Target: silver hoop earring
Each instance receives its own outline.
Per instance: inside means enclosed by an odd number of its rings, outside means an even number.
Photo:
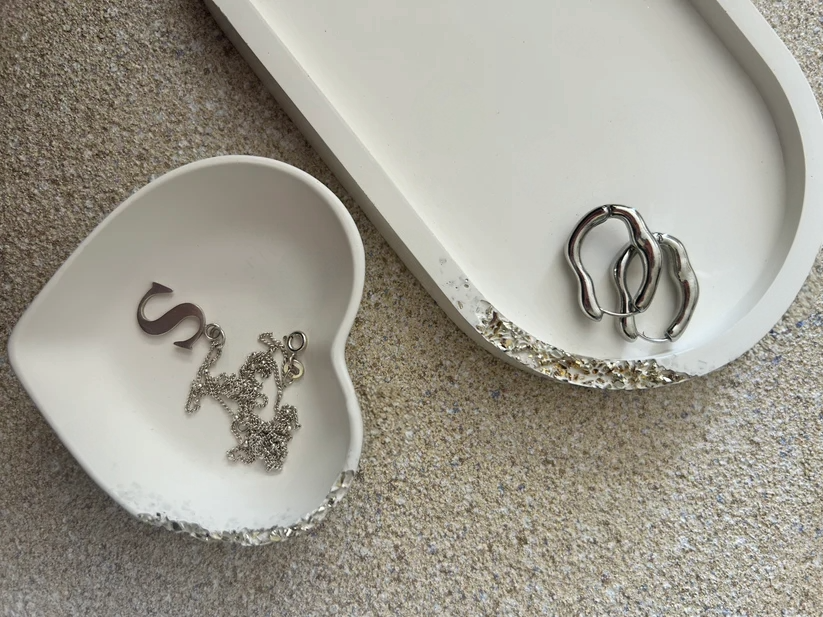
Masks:
[[[627,340],[633,341],[638,338],[657,343],[673,342],[681,336],[690,322],[699,297],[699,287],[696,275],[684,245],[676,238],[668,234],[654,233],[655,238],[661,247],[665,249],[664,253],[668,253],[669,272],[672,279],[678,286],[680,297],[680,307],[665,332],[664,337],[650,337],[638,331],[634,315],[628,315],[618,320],[620,331]],[[628,244],[617,259],[613,269],[613,275],[621,307],[630,307],[631,297],[628,289],[627,276],[628,267],[637,253],[633,245]]]
[[[578,280],[580,292],[579,301],[584,312],[593,320],[600,321],[604,314],[616,317],[625,317],[645,311],[651,303],[655,293],[661,269],[662,256],[660,247],[643,219],[635,209],[619,205],[605,205],[591,211],[580,222],[572,233],[568,243],[567,258]],[[593,281],[582,261],[581,254],[582,243],[586,236],[593,228],[606,222],[612,218],[618,218],[626,224],[630,237],[630,243],[642,257],[644,273],[643,283],[636,297],[629,297],[630,303],[629,307],[619,311],[604,310],[598,303]]]
[[[577,225],[569,238],[566,255],[579,285],[579,303],[586,316],[595,321],[601,321],[603,314],[618,318],[618,330],[626,340],[632,342],[640,339],[655,343],[669,343],[678,339],[686,329],[694,313],[699,296],[699,286],[696,274],[683,243],[669,234],[650,231],[640,214],[633,208],[620,205],[603,205],[589,212]],[[618,256],[612,269],[613,280],[618,292],[619,306],[617,311],[604,310],[598,303],[592,278],[581,260],[581,249],[584,238],[594,228],[612,218],[622,219],[629,231],[629,242]],[[680,307],[662,337],[650,337],[638,330],[635,318],[650,306],[655,296],[665,252],[667,256],[670,276],[678,286],[680,297]],[[631,294],[628,287],[627,274],[630,263],[636,257],[640,257],[643,269],[643,282],[635,295]]]

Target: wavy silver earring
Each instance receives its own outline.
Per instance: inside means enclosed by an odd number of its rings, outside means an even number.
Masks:
[[[604,314],[618,318],[619,331],[626,340],[633,341],[640,339],[656,343],[674,342],[683,334],[693,315],[699,296],[698,280],[683,243],[669,234],[651,232],[639,212],[631,207],[612,204],[596,208],[583,217],[572,233],[568,242],[566,254],[569,263],[577,279],[579,290],[579,303],[584,313],[593,321],[600,321]],[[613,280],[618,292],[619,307],[616,312],[601,307],[597,299],[593,279],[584,266],[581,256],[581,249],[584,238],[595,227],[612,218],[620,219],[625,223],[629,232],[629,242],[617,257],[612,270]],[[634,318],[649,308],[654,299],[664,259],[664,252],[669,263],[669,274],[677,285],[680,293],[680,306],[675,316],[662,337],[651,337],[639,332]],[[643,270],[643,282],[635,295],[629,291],[627,277],[628,267],[635,256],[641,259]]]

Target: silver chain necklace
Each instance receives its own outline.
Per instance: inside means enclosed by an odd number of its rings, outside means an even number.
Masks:
[[[232,419],[231,431],[239,444],[227,452],[229,460],[251,464],[262,458],[267,471],[276,471],[281,469],[287,453],[287,447],[294,431],[300,428],[295,407],[289,404],[281,405],[284,390],[304,375],[304,367],[296,355],[307,347],[308,341],[305,333],[297,331],[277,341],[271,333],[263,333],[258,338],[268,349],[249,354],[237,374],[221,373],[215,377],[209,371],[222,354],[226,339],[225,334],[218,324],[208,324],[203,332],[210,343],[210,348],[191,385],[185,408],[188,415],[198,411],[204,396],[210,396],[222,406]],[[273,419],[264,421],[257,412],[268,406],[270,400],[262,391],[264,380],[274,377],[276,388]],[[282,363],[278,363],[276,355],[282,354]],[[229,405],[230,400],[237,405],[234,409]]]
[[[203,397],[209,396],[216,400],[231,417],[231,431],[237,442],[236,446],[226,453],[229,460],[251,464],[261,458],[268,472],[282,469],[293,432],[300,428],[296,407],[281,404],[285,389],[305,374],[304,366],[297,356],[309,345],[306,332],[296,331],[278,341],[271,332],[261,334],[258,339],[268,350],[253,352],[247,357],[237,374],[221,373],[215,377],[209,372],[221,356],[226,342],[225,331],[216,323],[207,323],[201,307],[191,303],[178,304],[157,319],[148,319],[144,313],[147,302],[154,296],[174,293],[172,289],[155,281],[139,303],[137,310],[137,324],[147,335],[158,336],[168,333],[185,319],[196,319],[199,328],[189,339],[175,342],[176,346],[190,351],[201,336],[205,336],[211,345],[191,385],[185,407],[186,414],[192,414],[200,409]],[[276,384],[273,419],[265,422],[258,413],[269,405],[269,399],[262,391],[264,381],[271,376]],[[278,363],[277,354],[282,355],[282,362]]]

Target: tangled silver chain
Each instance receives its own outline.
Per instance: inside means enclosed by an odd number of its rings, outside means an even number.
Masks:
[[[294,431],[300,428],[294,405],[281,405],[284,390],[304,374],[304,367],[296,355],[307,347],[308,341],[305,333],[297,331],[277,341],[271,333],[262,333],[257,340],[267,346],[267,350],[254,352],[247,357],[237,374],[221,373],[214,377],[209,371],[221,356],[226,338],[222,328],[216,324],[208,324],[204,332],[210,343],[210,348],[191,385],[185,409],[189,415],[199,410],[204,396],[209,396],[216,400],[232,418],[231,431],[239,444],[227,452],[229,460],[251,464],[262,458],[267,471],[280,470],[286,457],[288,444]],[[266,422],[257,413],[269,405],[269,399],[262,391],[264,381],[272,375],[276,386],[273,418]],[[278,363],[276,355],[282,354],[282,364]],[[234,410],[229,402],[237,404]]]

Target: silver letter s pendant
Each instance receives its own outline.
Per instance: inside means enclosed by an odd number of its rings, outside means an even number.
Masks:
[[[190,351],[194,344],[204,332],[206,322],[204,313],[199,307],[191,303],[185,303],[177,305],[168,311],[158,319],[152,320],[147,319],[144,314],[144,309],[149,299],[156,295],[171,294],[173,290],[155,281],[151,288],[144,296],[140,302],[137,311],[137,320],[140,327],[143,331],[150,335],[156,336],[168,333],[187,318],[196,318],[198,322],[198,328],[194,335],[187,340],[174,342],[174,344]]]

